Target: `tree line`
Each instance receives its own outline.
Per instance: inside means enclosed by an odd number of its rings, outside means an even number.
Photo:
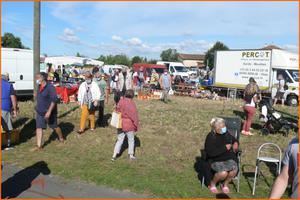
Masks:
[[[138,56],[134,56],[131,58],[124,54],[120,54],[118,55],[100,55],[97,59],[97,60],[102,61],[106,64],[112,65],[115,64],[130,66],[136,63],[147,63],[154,64],[158,61],[155,59],[149,59],[149,60],[145,57]],[[29,49],[29,48],[23,45],[21,40],[20,37],[16,37],[11,33],[3,33],[1,45],[3,47],[12,48]],[[205,52],[204,64],[210,68],[213,68],[214,62],[214,52],[217,50],[229,50],[229,49],[226,45],[219,41],[217,41],[212,47]],[[178,54],[177,50],[175,49],[170,48],[161,52],[160,57],[161,60],[166,61],[174,62],[179,61]],[[75,56],[80,57],[85,57],[78,52],[77,52]]]

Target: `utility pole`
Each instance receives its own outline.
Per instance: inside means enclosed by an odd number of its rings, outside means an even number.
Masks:
[[[37,73],[40,72],[40,1],[35,1],[34,4],[34,25],[33,44],[33,53],[34,73],[34,91],[36,94],[38,87],[37,89],[36,79],[36,77],[35,79]]]

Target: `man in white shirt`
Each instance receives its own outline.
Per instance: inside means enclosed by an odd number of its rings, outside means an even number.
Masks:
[[[276,105],[278,100],[280,100],[282,104],[283,107],[284,105],[284,95],[285,91],[284,86],[285,86],[285,82],[284,78],[282,74],[279,74],[278,77],[278,84],[276,84],[277,86],[277,92],[275,96],[274,103],[274,105]]]

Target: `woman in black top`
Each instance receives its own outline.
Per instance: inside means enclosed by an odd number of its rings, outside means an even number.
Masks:
[[[205,150],[207,153],[208,158],[211,162],[211,168],[215,173],[213,178],[210,184],[209,188],[212,193],[220,193],[216,187],[217,182],[225,181],[221,186],[222,192],[226,194],[229,193],[228,185],[231,181],[236,175],[238,170],[237,161],[236,151],[238,150],[238,142],[233,136],[228,133],[226,128],[224,119],[220,118],[215,118],[211,120],[212,131],[206,136],[205,146]]]

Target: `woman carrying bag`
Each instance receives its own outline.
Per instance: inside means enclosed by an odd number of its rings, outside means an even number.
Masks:
[[[120,113],[121,113],[122,128],[118,132],[117,141],[114,148],[114,152],[112,157],[112,161],[115,161],[119,153],[125,137],[125,135],[127,135],[128,141],[128,153],[130,160],[133,160],[137,158],[134,155],[134,133],[138,131],[139,125],[138,115],[136,106],[133,100],[134,95],[134,91],[132,89],[125,92],[125,96],[121,98],[117,106],[116,111]]]
[[[94,131],[95,127],[95,112],[97,109],[98,103],[100,99],[101,93],[99,88],[96,82],[93,82],[92,80],[93,76],[92,75],[89,71],[85,73],[85,82],[82,83],[79,88],[78,95],[78,102],[82,109],[80,125],[80,129],[77,133],[81,134],[85,131],[86,125],[86,120],[89,114],[90,120],[90,127],[91,131]]]

